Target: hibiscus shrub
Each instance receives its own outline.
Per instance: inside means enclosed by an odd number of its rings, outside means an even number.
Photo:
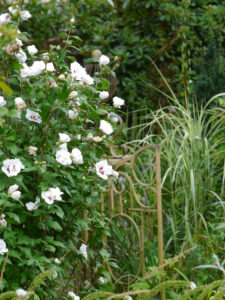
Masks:
[[[106,224],[99,211],[100,193],[106,190],[108,175],[116,179],[117,174],[107,162],[108,147],[112,140],[113,130],[117,129],[117,118],[113,117],[110,106],[102,101],[107,97],[109,84],[102,76],[108,69],[109,60],[105,55],[100,60],[100,74],[92,79],[83,67],[68,55],[66,42],[64,48],[51,46],[47,54],[39,49],[37,45],[26,45],[26,35],[19,31],[21,16],[18,6],[16,17],[11,7],[7,12],[6,7],[0,16],[0,48],[1,74],[8,89],[0,90],[0,225],[0,262],[2,266],[7,250],[9,255],[0,290],[14,290],[20,287],[27,289],[32,279],[42,271],[55,268],[54,277],[46,287],[37,293],[43,299],[62,299],[61,289],[55,285],[57,281],[68,276],[70,270],[84,277],[85,267],[92,259],[92,267],[99,276],[97,265],[101,258],[102,235],[107,233]],[[114,100],[114,107],[120,107],[125,102],[117,96]],[[95,232],[94,238],[88,240],[84,232]],[[23,13],[23,20],[31,18],[29,12]],[[77,286],[82,286],[77,275]],[[14,91],[12,95],[8,92],[10,88]],[[69,30],[73,24],[68,22]]]

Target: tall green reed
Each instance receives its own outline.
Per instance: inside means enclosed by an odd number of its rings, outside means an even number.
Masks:
[[[155,143],[160,144],[161,150],[162,176],[163,199],[164,207],[170,221],[173,237],[170,241],[174,243],[175,248],[177,248],[177,241],[181,239],[192,244],[195,238],[204,232],[208,238],[206,219],[210,217],[210,210],[214,209],[214,204],[219,202],[222,205],[224,213],[224,202],[225,146],[225,109],[214,105],[217,98],[225,96],[225,94],[221,94],[214,97],[208,102],[206,106],[199,109],[197,105],[193,105],[186,109],[180,104],[176,98],[170,97],[173,106],[161,108],[142,117],[142,123],[135,126],[134,130],[139,132],[136,139],[128,143],[129,146],[134,148]]]

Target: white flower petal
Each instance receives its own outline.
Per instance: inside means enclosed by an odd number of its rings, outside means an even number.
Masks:
[[[73,163],[78,164],[83,164],[83,157],[81,152],[78,148],[74,148],[72,151],[71,155]]]
[[[88,259],[87,250],[87,246],[86,245],[82,243],[82,244],[79,249],[80,254],[84,256],[83,257],[87,260]]]
[[[38,50],[35,45],[31,45],[27,47],[27,49],[30,55],[35,55],[38,51]]]
[[[55,67],[54,67],[53,63],[49,62],[51,63],[47,63],[46,66],[46,70],[49,72],[54,72],[55,71]]]
[[[56,159],[60,164],[64,165],[68,165],[72,164],[72,160],[71,159],[70,154],[67,150],[63,149],[61,149],[57,151],[56,154]]]
[[[6,104],[6,102],[3,96],[0,96],[0,107],[7,105]]]
[[[0,254],[2,255],[7,252],[8,252],[8,249],[6,248],[6,244],[4,240],[2,239],[0,239]]]
[[[8,190],[8,193],[12,193],[18,190],[19,188],[20,187],[16,184],[12,185],[11,185]]]
[[[99,65],[107,65],[111,62],[110,61],[109,57],[105,55],[101,55],[99,59]]]
[[[43,121],[42,120],[40,116],[39,113],[33,111],[29,109],[27,109],[26,116],[25,116],[27,120],[28,118],[28,120],[39,124]]]
[[[20,159],[14,158],[16,159],[7,159],[3,161],[2,171],[9,177],[11,177],[15,176],[19,174],[21,170],[25,168],[23,164],[21,163]]]
[[[20,196],[21,196],[21,192],[20,191],[16,191],[11,194],[11,198],[13,198],[15,200],[19,200]]]
[[[113,132],[113,128],[111,124],[108,122],[104,120],[102,120],[101,119],[99,128],[104,134],[109,135]]]
[[[125,103],[126,102],[122,99],[118,97],[113,97],[113,106],[116,108],[121,108],[121,105],[122,107]]]
[[[25,21],[32,17],[32,16],[29,11],[25,10],[26,11],[20,11],[20,16],[23,21]]]
[[[65,143],[72,141],[71,140],[71,138],[69,137],[70,136],[64,133],[59,133],[60,142]]]
[[[104,100],[109,97],[109,92],[107,91],[101,91],[99,94],[99,98],[102,100]]]
[[[63,193],[63,191],[62,193],[58,187],[56,188],[48,188],[50,189],[46,191],[41,193],[41,197],[44,199],[47,204],[53,204],[55,200],[59,200],[58,201],[62,200],[61,196]]]

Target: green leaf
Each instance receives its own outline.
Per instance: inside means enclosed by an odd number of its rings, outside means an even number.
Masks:
[[[109,4],[113,7],[114,7],[114,2],[111,0],[107,0]]]
[[[11,218],[18,223],[20,223],[20,219],[19,216],[14,213],[11,212],[7,212],[6,215],[7,215]]]
[[[12,90],[5,82],[1,81],[0,82],[0,89],[2,89],[5,94],[9,96],[12,96],[13,92]]]
[[[45,247],[46,251],[53,252],[54,253],[56,249],[55,247],[51,245],[48,245]]]
[[[98,86],[98,88],[104,91],[105,91],[109,90],[110,84],[110,83],[107,79],[103,78],[101,78],[101,82]]]
[[[7,185],[6,178],[4,178],[0,180],[0,191],[2,191]]]
[[[1,117],[7,114],[8,110],[6,107],[0,107],[0,117]]]
[[[66,246],[62,243],[58,241],[55,241],[53,237],[49,236],[47,236],[46,239],[47,242],[54,245],[58,247],[65,248]]]
[[[80,44],[81,46],[82,40],[82,39],[77,36],[72,36],[69,38],[73,40],[73,44],[74,43],[79,46]]]
[[[18,251],[11,249],[10,250],[10,257],[14,257],[18,259],[22,259]]]
[[[20,148],[13,143],[7,143],[7,149],[10,150],[11,153],[15,155],[17,155],[17,154],[20,150]]]
[[[37,171],[39,169],[37,167],[33,167],[31,166],[26,168],[22,171],[26,173],[31,172]]]
[[[108,111],[102,108],[99,108],[96,110],[97,114],[102,115],[104,115],[108,113]]]
[[[109,262],[109,265],[114,268],[119,268],[119,266],[114,262]]]
[[[225,227],[225,223],[221,223],[217,226],[216,227],[217,230],[224,229]]]
[[[33,240],[29,237],[25,235],[21,236],[20,237],[18,243],[20,245],[28,245],[33,246],[34,244],[34,240]]]
[[[18,70],[23,68],[23,65],[19,63],[16,61],[15,60],[12,64],[12,66],[14,70]]]
[[[64,213],[62,209],[59,208],[55,210],[55,214],[62,219],[63,219],[64,215]]]
[[[104,258],[102,259],[108,259],[110,256],[111,255],[107,252],[109,251],[107,251],[103,248],[99,251],[100,255]]]
[[[124,10],[128,5],[129,5],[130,1],[131,0],[126,0],[123,2],[123,6],[122,6]]]
[[[20,249],[22,253],[24,253],[27,257],[28,258],[31,260],[34,260],[32,259],[31,248],[27,247],[19,246],[18,248]]]
[[[62,228],[59,223],[55,221],[49,220],[48,225],[49,227],[54,229],[55,230],[60,232],[61,230],[62,232]]]
[[[136,290],[140,290],[149,289],[150,287],[150,285],[146,282],[138,282],[131,285],[131,290],[136,291]]]
[[[7,117],[14,118],[19,118],[20,116],[20,114],[18,110],[14,109],[10,109],[7,114],[9,116]]]

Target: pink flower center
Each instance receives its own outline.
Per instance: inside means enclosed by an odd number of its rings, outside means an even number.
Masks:
[[[100,166],[99,171],[103,176],[104,174],[104,169],[105,168],[101,167]]]
[[[52,196],[48,196],[48,198],[51,202],[52,201],[56,199],[56,195]]]

